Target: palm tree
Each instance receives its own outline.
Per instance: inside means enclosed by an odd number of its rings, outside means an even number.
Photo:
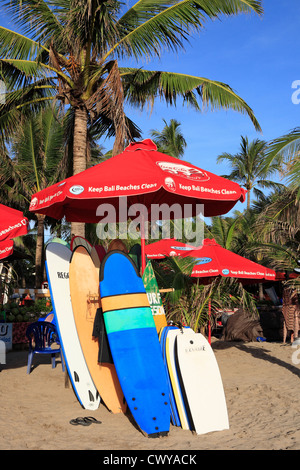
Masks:
[[[297,266],[297,261],[300,256],[300,202],[298,196],[298,188],[287,187],[273,195],[269,202],[257,217],[255,233],[258,241],[258,247],[265,256],[269,256],[274,269],[281,271],[292,272]],[[299,279],[296,281],[289,281],[299,285]]]
[[[258,197],[262,195],[262,192],[257,188],[275,188],[283,186],[267,178],[277,173],[280,168],[280,163],[276,158],[267,168],[265,162],[265,153],[267,146],[267,142],[257,139],[249,142],[247,137],[241,136],[240,152],[236,154],[223,153],[217,157],[217,163],[221,162],[225,160],[229,162],[232,168],[232,172],[228,175],[224,175],[225,177],[234,181],[238,182],[247,189],[247,209],[250,210],[251,198],[251,190]]]
[[[208,238],[214,238],[219,245],[226,249],[231,250],[233,249],[233,246],[236,235],[237,226],[240,220],[241,215],[239,214],[234,217],[225,217],[221,216],[213,217],[212,221],[210,226],[206,225],[205,228],[205,236]]]
[[[138,61],[145,58],[160,57],[163,50],[184,50],[184,44],[191,34],[202,29],[207,19],[213,20],[223,14],[228,15],[251,12],[262,13],[261,0],[216,0],[212,3],[205,0],[168,0],[163,2],[140,0],[125,11],[122,2],[115,0],[2,0],[2,6],[18,28],[18,32],[0,26],[0,59],[2,77],[7,87],[6,102],[0,106],[0,129],[3,137],[7,138],[22,115],[27,117],[34,109],[42,107],[51,100],[59,100],[65,106],[71,107],[74,113],[73,174],[85,170],[87,150],[87,124],[91,124],[107,135],[115,135],[113,154],[119,153],[127,142],[140,134],[139,130],[124,113],[124,101],[141,109],[147,104],[153,104],[156,98],[164,99],[166,103],[175,105],[177,98],[182,98],[184,102],[199,111],[204,107],[232,109],[248,115],[257,129],[261,129],[251,109],[227,84],[200,77],[168,72],[146,70],[142,68],[120,66],[118,61],[133,58]],[[83,234],[82,225],[73,224],[72,229],[77,230],[77,234]]]
[[[157,147],[159,152],[165,153],[176,158],[181,158],[187,145],[186,141],[182,134],[180,130],[180,124],[176,119],[171,119],[169,126],[166,121],[167,120],[162,119],[165,125],[162,131],[152,130],[151,135]]]
[[[10,150],[11,156],[3,152],[0,156],[1,169],[0,171],[1,193],[6,194],[6,198],[13,201],[21,207],[26,203],[27,207],[33,194],[56,182],[63,176],[65,171],[64,144],[64,128],[58,110],[49,107],[25,122],[22,126],[18,126]],[[43,262],[44,232],[45,216],[40,214],[36,214],[37,228],[36,251],[35,259],[36,271],[35,284],[38,289],[43,281]]]
[[[294,130],[270,142],[266,150],[266,162],[267,166],[271,165],[274,161],[279,159],[282,165],[282,172],[287,179],[287,182],[292,190],[297,188],[297,197],[300,198],[300,128],[295,128]]]

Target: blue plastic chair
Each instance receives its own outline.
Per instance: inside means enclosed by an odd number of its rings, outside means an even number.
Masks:
[[[52,360],[52,368],[55,368],[55,358],[56,354],[60,354],[62,366],[62,370],[64,371],[64,363],[62,354],[60,346],[56,348],[52,348],[51,345],[56,342],[56,338],[58,341],[58,336],[56,328],[54,324],[49,322],[43,321],[38,321],[29,325],[26,331],[26,335],[29,341],[29,349],[27,369],[27,374],[30,374],[32,363],[33,358],[34,354],[51,354]]]

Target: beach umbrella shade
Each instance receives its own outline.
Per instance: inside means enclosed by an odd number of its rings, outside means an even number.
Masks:
[[[24,216],[22,212],[4,205],[0,203],[0,260],[12,255],[14,247],[12,239],[16,237],[26,235],[28,232],[28,219]]]
[[[13,240],[5,240],[7,241],[0,242],[0,260],[3,259],[4,259],[12,255],[14,247],[14,245]]]
[[[150,243],[145,246],[145,253],[148,259],[163,259],[167,257],[180,256],[189,252],[195,250],[195,246],[189,245],[185,243],[179,241],[174,238],[162,239],[156,242]]]
[[[205,284],[212,278],[218,276],[236,278],[243,283],[250,283],[256,280],[260,282],[270,281],[274,281],[276,277],[276,272],[224,248],[213,239],[204,239],[202,245],[194,250],[184,253],[181,257],[190,257],[195,259],[195,263],[190,277],[202,279]],[[210,322],[211,310],[211,303],[209,299],[209,312],[208,335],[209,344],[211,341],[211,326]]]
[[[192,271],[191,276],[199,278],[209,278],[219,276],[237,278],[242,281],[247,280],[261,280],[274,281],[276,277],[276,272],[224,248],[213,239],[204,239],[202,245],[194,250],[184,253],[181,257],[185,257],[189,256],[195,259],[195,264]]]
[[[60,219],[65,216],[67,221],[91,223],[104,222],[124,222],[137,216],[137,211],[141,211],[141,220],[142,260],[144,265],[144,220],[155,219],[160,220],[195,215],[200,212],[200,204],[204,205],[203,216],[214,216],[224,214],[231,210],[238,201],[244,202],[246,191],[236,183],[203,170],[195,166],[157,151],[156,145],[148,138],[140,142],[131,143],[122,153],[45,189],[33,195],[31,201],[30,210],[36,213],[45,214],[56,219]],[[179,208],[188,208],[187,213],[176,211]],[[174,207],[174,212],[170,213],[169,207]],[[109,211],[109,207],[114,207],[114,212]]]

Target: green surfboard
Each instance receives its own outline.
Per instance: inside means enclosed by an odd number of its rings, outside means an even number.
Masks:
[[[167,323],[165,313],[160,294],[155,274],[152,266],[151,261],[148,261],[142,277],[151,309],[157,332],[158,333],[160,332],[161,328],[167,326]]]

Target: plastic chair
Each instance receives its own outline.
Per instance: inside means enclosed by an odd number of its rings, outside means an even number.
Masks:
[[[56,342],[56,338],[58,341],[58,336],[57,331],[55,325],[49,322],[43,321],[38,321],[29,325],[26,331],[26,335],[29,341],[29,349],[27,370],[27,374],[30,374],[32,362],[34,354],[51,354],[52,360],[52,368],[55,368],[55,357],[57,353],[60,354],[62,366],[62,370],[64,371],[64,364],[61,349],[58,344],[58,348],[52,348],[51,345]]]

